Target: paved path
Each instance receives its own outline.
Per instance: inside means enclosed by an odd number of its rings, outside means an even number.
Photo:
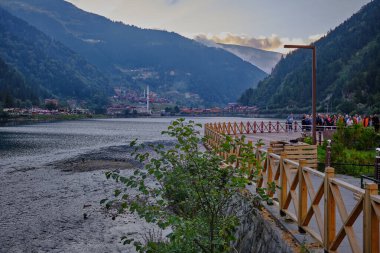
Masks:
[[[245,135],[248,139],[253,141],[253,143],[255,143],[261,139],[266,145],[267,146],[269,146],[270,141],[288,141],[302,137],[301,136],[301,132],[289,132],[287,133],[263,133],[249,134]]]
[[[260,138],[268,147],[270,141],[287,141],[301,137],[301,132],[292,133],[261,133],[246,135],[249,140],[252,140],[255,144]],[[297,231],[297,224],[289,221],[289,219],[280,216],[277,206],[267,206],[266,208],[292,233],[299,241],[309,243],[313,241],[309,235],[301,234]],[[340,187],[341,194],[346,208],[349,214],[351,211],[358,202],[352,192],[351,192]],[[363,214],[360,215],[354,224],[354,229],[360,248],[362,244],[363,230],[362,218],[363,220]],[[335,177],[360,188],[360,179],[345,175],[336,175]],[[346,237],[339,248],[338,247],[339,252],[352,252]],[[317,190],[323,181],[315,176],[311,176],[314,189]],[[338,234],[341,227],[342,223],[338,210],[336,210],[336,230]],[[319,232],[315,219],[313,218],[311,221],[310,225],[314,231]],[[324,216],[324,203],[322,198],[319,205],[322,217]],[[289,209],[290,212],[295,213],[293,203],[291,203]],[[314,248],[314,252],[324,252],[319,249]],[[308,201],[308,207],[311,201],[309,196]],[[255,189],[249,189],[253,192]]]

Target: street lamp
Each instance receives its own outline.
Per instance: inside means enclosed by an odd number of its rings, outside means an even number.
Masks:
[[[314,146],[317,142],[316,141],[316,47],[313,45],[284,45],[284,48],[292,48],[311,49],[312,51],[312,130],[313,142]]]

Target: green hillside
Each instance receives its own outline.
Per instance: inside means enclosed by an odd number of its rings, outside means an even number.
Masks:
[[[324,37],[315,43],[317,50],[317,105],[319,111],[326,111],[347,112],[370,113],[380,110],[380,0],[375,0],[364,6],[361,10],[335,29],[331,31]],[[240,98],[240,102],[247,105],[258,105],[262,111],[273,112],[284,112],[288,111],[299,112],[311,111],[311,50],[296,50],[288,55],[278,63],[271,75],[261,82],[256,89],[247,89]]]
[[[28,85],[25,80],[21,73],[16,70],[7,64],[0,58],[0,106],[8,107],[21,106],[26,106],[39,103],[39,99],[37,95],[39,93],[37,87]]]
[[[106,96],[110,94],[109,82],[98,70],[77,54],[60,43],[50,38],[25,22],[13,16],[6,11],[0,8],[0,58],[2,58],[4,66],[8,65],[15,70],[13,75],[17,81],[18,85],[15,86],[10,83],[5,83],[1,86],[3,90],[2,94],[8,94],[14,96],[14,99],[19,99],[24,100],[28,98],[31,88],[33,91],[33,102],[37,103],[36,98],[54,97],[67,99],[70,98],[91,101],[92,104],[101,105],[105,103]],[[1,80],[12,78],[3,75],[2,72]],[[5,73],[14,72],[4,69]]]

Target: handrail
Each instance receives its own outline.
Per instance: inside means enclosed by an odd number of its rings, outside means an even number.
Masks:
[[[252,122],[248,121],[246,122],[228,122],[206,123],[205,127],[213,130],[219,133],[229,135],[244,134],[267,133],[276,133],[295,132],[299,132],[311,130],[312,125],[303,125],[296,121],[290,124],[286,122],[280,121],[254,121]],[[333,130],[337,128],[337,126],[317,126],[317,129],[324,129]]]
[[[334,168],[328,167],[324,173],[308,167],[305,160],[294,161],[286,157],[286,153],[278,156],[269,149],[253,147],[252,151],[260,162],[251,166],[252,174],[255,170],[260,173],[257,181],[252,182],[255,187],[264,189],[278,208],[281,215],[286,215],[297,224],[300,232],[307,233],[316,239],[326,252],[336,252],[343,243],[345,237],[349,243],[344,247],[350,247],[352,252],[380,252],[379,233],[380,209],[380,195],[378,195],[378,184],[366,184],[364,190],[342,180],[334,178]],[[236,123],[209,123],[205,125],[206,147],[218,150],[225,139],[225,135],[232,135],[245,134],[243,130],[250,131]],[[278,189],[275,193],[266,188],[269,183],[275,183]],[[239,147],[229,153],[220,155],[225,158],[232,154],[239,156]],[[353,208],[347,208],[347,197],[351,202],[356,201]],[[358,227],[353,228],[356,222],[360,222],[364,225],[360,227],[363,231],[357,231]],[[336,221],[338,214],[342,223],[338,228]],[[352,193],[352,195],[343,195],[341,190]],[[319,178],[319,182],[313,181],[313,177]],[[362,243],[358,242],[362,232]],[[324,208],[323,217],[320,207]]]

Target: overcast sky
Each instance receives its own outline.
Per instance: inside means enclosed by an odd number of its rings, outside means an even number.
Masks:
[[[152,28],[173,31],[190,38],[199,36],[220,42],[233,43],[257,47],[269,50],[282,51],[282,43],[307,43],[325,34],[348,18],[371,0],[67,0],[82,9],[105,16],[111,19],[145,28]]]

